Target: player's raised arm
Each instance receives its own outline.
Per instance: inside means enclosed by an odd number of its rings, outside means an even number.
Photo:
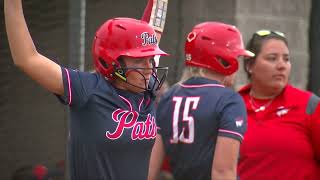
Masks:
[[[57,94],[62,95],[64,90],[63,87],[61,69],[59,65],[49,59],[38,53],[32,39],[27,26],[24,16],[23,11],[22,4],[21,0],[4,0],[4,9],[6,28],[9,44],[13,60],[15,65],[25,72],[25,73],[42,86],[52,92]]]

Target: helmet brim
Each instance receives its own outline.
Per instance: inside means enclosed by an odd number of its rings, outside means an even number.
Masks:
[[[145,57],[158,55],[162,56],[166,56],[170,55],[168,54],[160,49],[161,48],[153,48],[147,47],[149,48],[137,49],[132,49],[125,52],[120,55],[136,58],[143,57]]]

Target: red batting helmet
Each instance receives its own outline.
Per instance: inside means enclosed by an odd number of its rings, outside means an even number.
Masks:
[[[115,18],[107,21],[98,29],[95,35],[92,52],[96,71],[98,71],[109,79],[114,79],[114,73],[117,68],[121,68],[121,64],[117,61],[120,56],[126,56],[135,58],[151,56],[158,55],[168,55],[158,47],[157,42],[156,34],[153,28],[146,23],[146,22],[130,18]]]
[[[238,29],[234,26],[222,23],[216,22],[206,22],[195,26],[192,31],[188,34],[187,39],[185,45],[185,65],[200,67],[215,71],[222,74],[226,75],[230,75],[238,70],[238,60],[237,60],[239,56],[254,56],[254,54],[249,51],[245,50],[243,43],[242,36]]]

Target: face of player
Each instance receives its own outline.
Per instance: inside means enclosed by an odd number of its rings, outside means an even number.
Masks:
[[[152,70],[154,63],[153,56],[148,56],[150,57],[137,58],[127,57],[123,57],[124,62],[126,65],[127,70],[126,73],[127,83],[124,83],[123,86],[124,89],[129,91],[139,93],[145,91],[149,82],[153,71]]]
[[[270,90],[277,90],[281,91],[285,87],[288,82],[289,76],[291,69],[291,64],[289,60],[289,51],[287,46],[282,40],[274,39],[269,39],[264,42],[261,48],[261,52],[257,55],[255,63],[250,67],[249,71],[251,75],[252,86],[257,86],[261,89]]]

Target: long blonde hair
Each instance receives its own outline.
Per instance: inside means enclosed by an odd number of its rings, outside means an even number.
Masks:
[[[203,77],[209,79],[218,81],[218,82],[227,87],[234,88],[233,86],[234,82],[234,76],[235,74],[227,76],[207,69],[198,67],[193,67],[189,66],[184,69],[184,70],[181,78],[180,81],[175,84],[180,84],[189,79],[193,77]]]
[[[208,71],[208,70],[203,68],[195,67],[194,67],[189,66],[185,68],[179,82],[177,83],[181,83],[191,78],[192,77],[205,77],[205,75]]]

